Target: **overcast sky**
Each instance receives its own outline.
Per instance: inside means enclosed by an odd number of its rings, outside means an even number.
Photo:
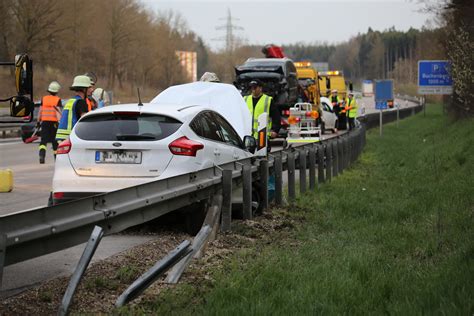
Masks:
[[[357,34],[366,32],[369,27],[375,30],[383,30],[393,26],[398,30],[407,30],[411,27],[420,28],[433,17],[421,11],[423,4],[419,4],[419,0],[380,0],[376,1],[336,0],[331,1],[311,0],[302,1],[262,0],[247,1],[243,0],[224,1],[154,0],[139,0],[154,11],[161,11],[172,10],[180,13],[187,23],[189,28],[202,37],[208,46],[215,50],[224,47],[225,42],[214,40],[218,38],[225,38],[225,30],[216,30],[216,26],[225,26],[228,8],[234,18],[233,23],[244,30],[234,30],[234,35],[243,39],[246,43],[262,45],[269,43],[279,44],[324,42],[333,43],[344,41]]]

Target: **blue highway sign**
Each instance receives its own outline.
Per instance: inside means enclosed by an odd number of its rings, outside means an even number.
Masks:
[[[450,72],[450,65],[449,61],[437,60],[420,60],[418,63],[418,94],[435,94],[439,95],[446,94],[452,94],[452,78]]]
[[[375,95],[374,93],[375,101],[375,108],[378,109],[383,110],[393,106],[393,102],[394,98],[393,93],[393,80],[375,80]]]

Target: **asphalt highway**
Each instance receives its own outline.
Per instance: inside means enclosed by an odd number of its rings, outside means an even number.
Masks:
[[[45,164],[39,164],[38,147],[39,141],[25,145],[19,138],[14,139],[6,139],[0,140],[0,169],[10,169],[13,171],[14,187],[12,192],[4,193],[0,193],[0,216],[15,212],[47,205],[50,190],[52,181],[54,166],[54,159],[50,147],[48,150]]]

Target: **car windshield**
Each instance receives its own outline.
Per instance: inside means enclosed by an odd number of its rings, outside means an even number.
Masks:
[[[182,123],[175,119],[163,115],[147,114],[141,114],[137,112],[116,112],[89,116],[79,121],[75,127],[75,132],[78,137],[84,140],[97,141],[113,141],[117,140],[138,141],[151,141],[163,139],[173,134],[178,130]]]

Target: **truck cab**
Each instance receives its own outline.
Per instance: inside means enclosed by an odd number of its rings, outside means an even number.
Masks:
[[[307,61],[303,61],[299,62],[295,62],[297,72],[297,76],[298,82],[300,86],[306,93],[308,97],[308,101],[313,104],[319,107],[321,94],[320,95],[319,75],[316,69],[312,66],[311,62]]]
[[[329,97],[331,93],[331,90],[335,89],[338,91],[338,95],[342,98],[345,98],[347,89],[344,77],[343,72],[338,70],[330,70],[332,71],[321,72],[320,75],[322,79],[319,83],[322,96]]]

